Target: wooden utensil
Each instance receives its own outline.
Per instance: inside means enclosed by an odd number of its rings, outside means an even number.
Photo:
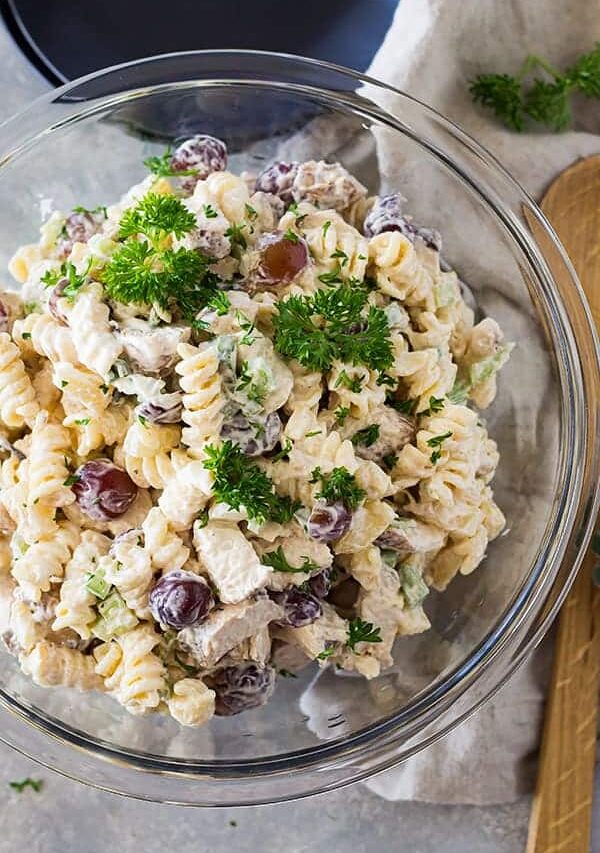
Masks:
[[[546,712],[538,774],[530,821],[527,853],[589,853],[600,674],[600,589],[594,586],[592,576],[600,558],[590,549],[560,613],[557,633],[552,677]],[[596,325],[600,331],[600,155],[577,162],[562,173],[549,188],[541,205],[573,262],[591,307]]]

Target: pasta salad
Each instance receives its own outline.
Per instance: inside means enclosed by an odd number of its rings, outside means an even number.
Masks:
[[[150,174],[111,206],[51,213],[37,243],[20,247],[8,265],[21,290],[0,293],[0,633],[24,672],[40,685],[106,691],[132,713],[162,712],[189,727],[265,704],[277,679],[313,661],[374,677],[391,664],[395,638],[429,628],[424,602],[431,589],[442,591],[457,573],[472,573],[506,523],[489,487],[499,458],[478,412],[495,398],[497,374],[512,350],[493,318],[476,321],[465,287],[440,259],[441,236],[406,215],[402,195],[369,196],[365,187],[338,162],[274,162],[257,176],[228,172],[226,144],[213,137],[198,135],[145,162]]]

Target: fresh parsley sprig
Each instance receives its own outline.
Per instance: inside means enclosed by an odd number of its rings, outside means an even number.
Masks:
[[[150,192],[141,199],[136,206],[126,210],[119,223],[119,236],[121,240],[141,234],[145,236],[156,248],[161,248],[160,244],[166,236],[173,234],[177,239],[196,228],[196,219],[194,213],[186,208],[182,202],[174,196]]]
[[[349,472],[345,467],[341,466],[333,469],[330,474],[323,474],[319,466],[311,472],[311,483],[321,483],[321,489],[316,495],[316,499],[322,499],[329,504],[340,502],[349,510],[354,510],[366,496],[366,492],[359,486],[354,475]]]
[[[377,643],[382,642],[380,627],[375,626],[371,623],[363,620],[359,617],[349,621],[348,630],[347,646],[352,650],[355,650],[355,646],[360,642]]]
[[[199,252],[181,247],[175,250],[169,246],[172,236],[181,237],[196,226],[195,216],[174,196],[148,193],[136,206],[126,211],[120,221],[119,238],[124,241],[99,276],[109,296],[122,303],[158,304],[164,308],[175,303],[188,322],[194,323],[196,314],[214,296],[218,278],[208,269],[211,259]]]
[[[163,154],[159,156],[150,156],[143,161],[145,167],[151,172],[158,177],[171,177],[194,176],[198,174],[198,170],[193,168],[181,170],[176,170],[171,166],[172,152],[170,145]]]
[[[28,777],[20,781],[11,781],[8,783],[10,787],[20,793],[22,793],[27,787],[31,787],[36,792],[41,792],[43,785],[43,781],[34,779],[30,777]]]
[[[536,55],[528,55],[516,76],[492,73],[480,74],[470,82],[469,89],[474,101],[493,110],[494,114],[507,126],[518,131],[524,130],[526,116],[539,123],[547,125],[556,131],[565,130],[571,123],[570,95],[576,90],[589,97],[600,98],[600,42],[592,51],[583,55],[563,73],[544,59]],[[546,79],[537,76],[526,90],[525,81],[539,68],[546,74]]]
[[[384,311],[373,306],[367,306],[368,292],[362,287],[354,283],[345,283],[336,288],[322,289],[311,295],[292,295],[276,304],[277,313],[273,319],[275,334],[275,346],[282,355],[296,359],[309,370],[329,371],[335,359],[353,365],[361,364],[375,370],[385,370],[393,361],[392,349],[387,318]]]
[[[46,288],[55,287],[62,279],[67,279],[67,284],[61,292],[62,296],[72,301],[82,287],[87,283],[92,262],[91,257],[82,273],[78,273],[74,264],[70,262],[63,262],[59,269],[51,269],[46,271],[40,280]]]
[[[297,567],[291,565],[286,558],[281,544],[276,550],[264,553],[261,558],[261,563],[268,566],[272,567],[275,571],[287,573],[295,573],[299,572],[308,573],[313,571],[319,568],[317,564],[312,561],[306,556],[303,557],[303,562],[301,566]]]
[[[245,509],[249,518],[261,524],[268,520],[284,523],[289,522],[299,507],[299,504],[277,494],[270,478],[255,464],[251,463],[238,446],[228,439],[219,446],[209,445],[205,447],[206,458],[203,464],[206,469],[212,472],[214,477],[213,490],[216,499],[236,510]]]

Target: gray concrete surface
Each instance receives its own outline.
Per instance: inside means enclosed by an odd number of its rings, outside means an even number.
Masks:
[[[530,802],[526,797],[514,804],[493,807],[435,806],[418,803],[389,803],[370,793],[361,785],[297,803],[247,809],[197,810],[139,802],[96,791],[47,771],[0,744],[0,853],[104,853],[108,851],[158,853],[166,850],[186,853],[311,853],[322,850],[331,853],[492,853],[520,853],[524,850]],[[21,55],[0,22],[0,120],[7,118],[48,87]],[[30,789],[18,794],[7,783],[29,776],[43,780],[43,789],[38,793]],[[596,808],[593,851],[600,853],[600,808]],[[600,783],[597,779],[596,792],[600,800]]]

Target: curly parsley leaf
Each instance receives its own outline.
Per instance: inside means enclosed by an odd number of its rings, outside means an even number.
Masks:
[[[392,349],[387,318],[384,311],[373,306],[367,306],[368,293],[364,288],[353,283],[345,283],[336,288],[322,289],[309,296],[292,295],[276,304],[277,313],[273,319],[275,334],[275,346],[282,355],[296,359],[306,368],[323,372],[329,370],[336,359],[355,366],[361,364],[375,370],[385,370],[393,361]]]
[[[429,405],[427,409],[420,413],[424,416],[429,416],[433,414],[438,413],[444,408],[444,402],[443,398],[437,398],[434,396],[430,396],[429,401]]]
[[[172,152],[171,147],[168,147],[162,155],[158,156],[150,156],[143,161],[145,167],[151,172],[158,177],[171,177],[194,176],[198,174],[198,170],[193,168],[181,170],[176,170],[171,166]]]
[[[211,259],[199,252],[180,247],[176,249],[170,247],[170,236],[179,237],[195,228],[196,217],[176,197],[149,193],[133,208],[126,211],[120,222],[120,238],[125,241],[114,254],[99,276],[109,296],[122,303],[158,304],[162,307],[177,306],[187,321],[194,324],[196,315],[215,294],[218,279],[209,269]]]
[[[273,483],[260,467],[250,462],[238,446],[228,439],[219,446],[209,445],[205,447],[206,458],[203,464],[206,469],[212,472],[214,477],[213,490],[216,499],[236,510],[245,509],[249,518],[261,524],[268,520],[285,523],[291,520],[300,505],[288,498],[279,496],[275,491]]]
[[[330,504],[341,502],[349,510],[354,510],[366,496],[366,492],[359,486],[354,475],[349,472],[345,467],[341,466],[333,469],[330,474],[323,474],[319,466],[311,472],[311,483],[320,483],[320,490],[316,495],[316,499],[322,499]]]
[[[125,211],[119,223],[119,238],[122,239],[141,234],[147,237],[150,242],[161,241],[166,235],[173,234],[177,239],[196,228],[196,218],[193,212],[187,209],[181,201],[174,196],[150,192],[141,199],[136,206]]]
[[[261,563],[268,566],[272,567],[274,571],[289,573],[293,573],[300,572],[309,573],[320,567],[306,556],[304,556],[302,565],[298,567],[292,566],[288,561],[284,553],[281,544],[276,550],[264,553],[261,558]]]
[[[372,623],[362,620],[359,616],[349,622],[347,644],[351,650],[355,650],[355,646],[360,642],[377,643],[382,642],[380,627],[376,627]]]
[[[84,270],[79,274],[74,264],[70,262],[63,262],[58,269],[47,270],[40,279],[46,288],[54,287],[64,279],[68,280],[66,285],[60,295],[72,301],[80,289],[87,283],[92,261],[90,257]]]

